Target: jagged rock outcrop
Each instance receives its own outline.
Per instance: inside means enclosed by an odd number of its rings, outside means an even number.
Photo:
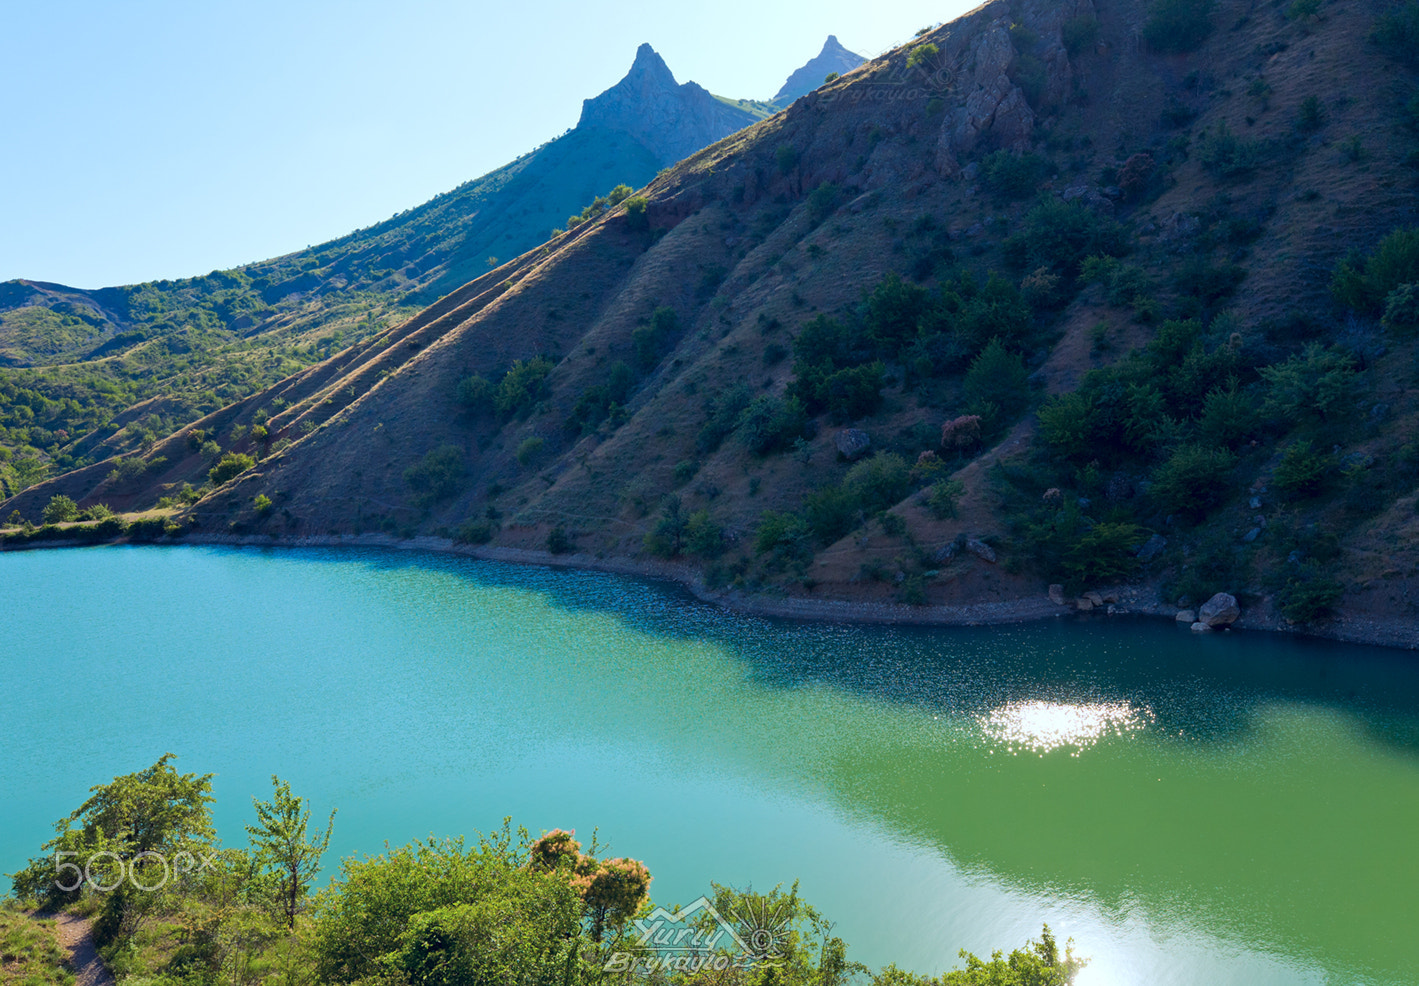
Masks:
[[[599,127],[628,133],[664,162],[673,163],[755,122],[760,115],[722,101],[694,82],[679,84],[661,56],[648,44],[641,44],[631,68],[621,81],[598,96],[584,101],[578,128]]]
[[[950,79],[959,103],[945,114],[937,140],[936,167],[944,177],[959,176],[962,159],[988,140],[990,146],[1021,152],[1030,147],[1036,116],[1025,90],[1017,81],[1020,66],[1027,65],[1033,79],[1031,93],[1038,106],[1055,105],[1066,99],[1073,88],[1074,75],[1062,36],[1063,25],[1073,18],[1094,16],[1093,0],[1078,0],[1055,4],[1037,0],[1026,5],[1019,23],[1023,29],[1012,34],[1012,18],[1006,10],[978,31],[951,35],[935,59],[941,64],[932,67],[935,78]]]
[[[829,35],[820,53],[790,75],[772,101],[780,106],[785,106],[821,86],[829,73],[843,74],[863,64],[867,59],[843,47],[835,35]]]

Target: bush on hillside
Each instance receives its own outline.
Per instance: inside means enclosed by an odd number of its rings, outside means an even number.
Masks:
[[[1194,519],[1200,518],[1223,499],[1232,486],[1232,471],[1236,464],[1236,457],[1228,450],[1197,445],[1189,445],[1177,449],[1153,474],[1152,494],[1163,511]]]
[[[1410,282],[1400,285],[1391,291],[1386,298],[1385,307],[1382,323],[1386,329],[1400,336],[1409,337],[1419,332],[1419,284]]]
[[[551,360],[538,356],[530,359],[516,361],[503,377],[493,396],[494,406],[498,413],[506,417],[524,414],[547,395],[546,378],[555,367]]]
[[[69,497],[61,494],[53,496],[43,509],[42,515],[43,524],[53,524],[71,522],[75,520],[79,512],[76,502]]]
[[[738,440],[753,454],[763,456],[788,448],[796,438],[801,437],[808,418],[802,405],[796,397],[781,399],[771,395],[761,395],[746,406],[739,416],[735,430]]]
[[[1150,48],[1160,53],[1173,54],[1193,51],[1205,41],[1212,29],[1211,18],[1215,8],[1215,0],[1156,0],[1149,6],[1142,34]]]
[[[1301,440],[1288,445],[1283,452],[1274,473],[1273,480],[1277,489],[1286,496],[1293,498],[1301,498],[1313,495],[1320,491],[1334,463],[1330,456],[1317,452],[1309,440]]]
[[[414,494],[414,501],[421,506],[428,506],[453,496],[460,490],[466,469],[463,452],[458,446],[448,444],[436,448],[425,454],[419,462],[404,471],[403,478]]]
[[[1368,258],[1352,254],[1338,265],[1331,282],[1331,291],[1337,301],[1348,307],[1371,314],[1380,314],[1390,293],[1404,284],[1419,282],[1419,227],[1396,229],[1382,239]]]
[[[1043,267],[1068,278],[1077,276],[1085,259],[1094,256],[1121,256],[1127,252],[1128,238],[1122,226],[1076,201],[1067,202],[1050,198],[1033,207],[1024,218],[1020,232],[1008,238],[1005,243],[1006,255],[1018,269],[1033,270]]]
[[[247,454],[227,452],[208,473],[209,479],[214,486],[220,486],[240,474],[254,467],[255,459]]]
[[[1353,411],[1359,388],[1358,374],[1353,357],[1337,348],[1327,348],[1314,342],[1307,345],[1302,353],[1293,355],[1284,362],[1261,368],[1260,374],[1268,387],[1262,409],[1263,414],[1279,422],[1336,423]]]
[[[1003,148],[983,157],[980,167],[981,178],[987,189],[1003,199],[1009,200],[1025,198],[1033,194],[1050,167],[1048,159],[1033,153],[1016,154]]]
[[[676,312],[668,306],[660,306],[655,309],[647,323],[639,326],[633,330],[631,342],[636,361],[641,370],[647,371],[653,368],[660,362],[662,354],[679,330],[679,321]]]
[[[457,384],[455,396],[458,403],[464,408],[473,414],[491,413],[495,407],[494,401],[496,389],[492,383],[483,376],[474,374],[463,378]]]
[[[1019,355],[1008,352],[999,339],[993,339],[972,363],[964,378],[963,393],[970,413],[980,416],[983,431],[986,437],[998,433],[1018,418],[1028,405],[1030,397],[1027,371]]]
[[[1419,58],[1419,3],[1414,0],[1406,0],[1387,11],[1377,19],[1371,34],[1372,41],[1389,57],[1413,65]]]

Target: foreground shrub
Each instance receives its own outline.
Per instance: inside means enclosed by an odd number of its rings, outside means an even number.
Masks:
[[[1306,562],[1299,565],[1289,574],[1277,594],[1277,603],[1283,615],[1289,620],[1300,623],[1308,623],[1328,615],[1343,596],[1343,586],[1315,562]]]
[[[510,416],[524,414],[546,395],[546,379],[554,367],[551,360],[539,356],[528,360],[515,361],[500,382],[493,396],[493,404],[499,415]]]
[[[1273,480],[1278,490],[1292,498],[1300,498],[1313,495],[1320,490],[1333,464],[1331,458],[1315,451],[1310,441],[1297,441],[1288,446],[1284,451],[1274,473]]]

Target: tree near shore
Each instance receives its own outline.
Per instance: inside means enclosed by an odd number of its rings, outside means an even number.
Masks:
[[[311,834],[309,828],[311,812],[307,799],[292,795],[289,783],[272,774],[274,796],[271,802],[263,802],[252,796],[259,824],[246,826],[255,860],[273,873],[277,882],[277,901],[288,926],[294,929],[296,916],[320,867],[320,860],[328,846],[336,810],[332,809],[324,834]]]

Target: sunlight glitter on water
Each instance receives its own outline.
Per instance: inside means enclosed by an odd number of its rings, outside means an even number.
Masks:
[[[1026,750],[1042,754],[1063,747],[1074,747],[1074,755],[1110,735],[1122,735],[1144,729],[1156,719],[1152,710],[1146,707],[1137,707],[1126,701],[1087,703],[1068,703],[1035,700],[1008,703],[980,717],[980,726],[988,738],[1013,753]]]

